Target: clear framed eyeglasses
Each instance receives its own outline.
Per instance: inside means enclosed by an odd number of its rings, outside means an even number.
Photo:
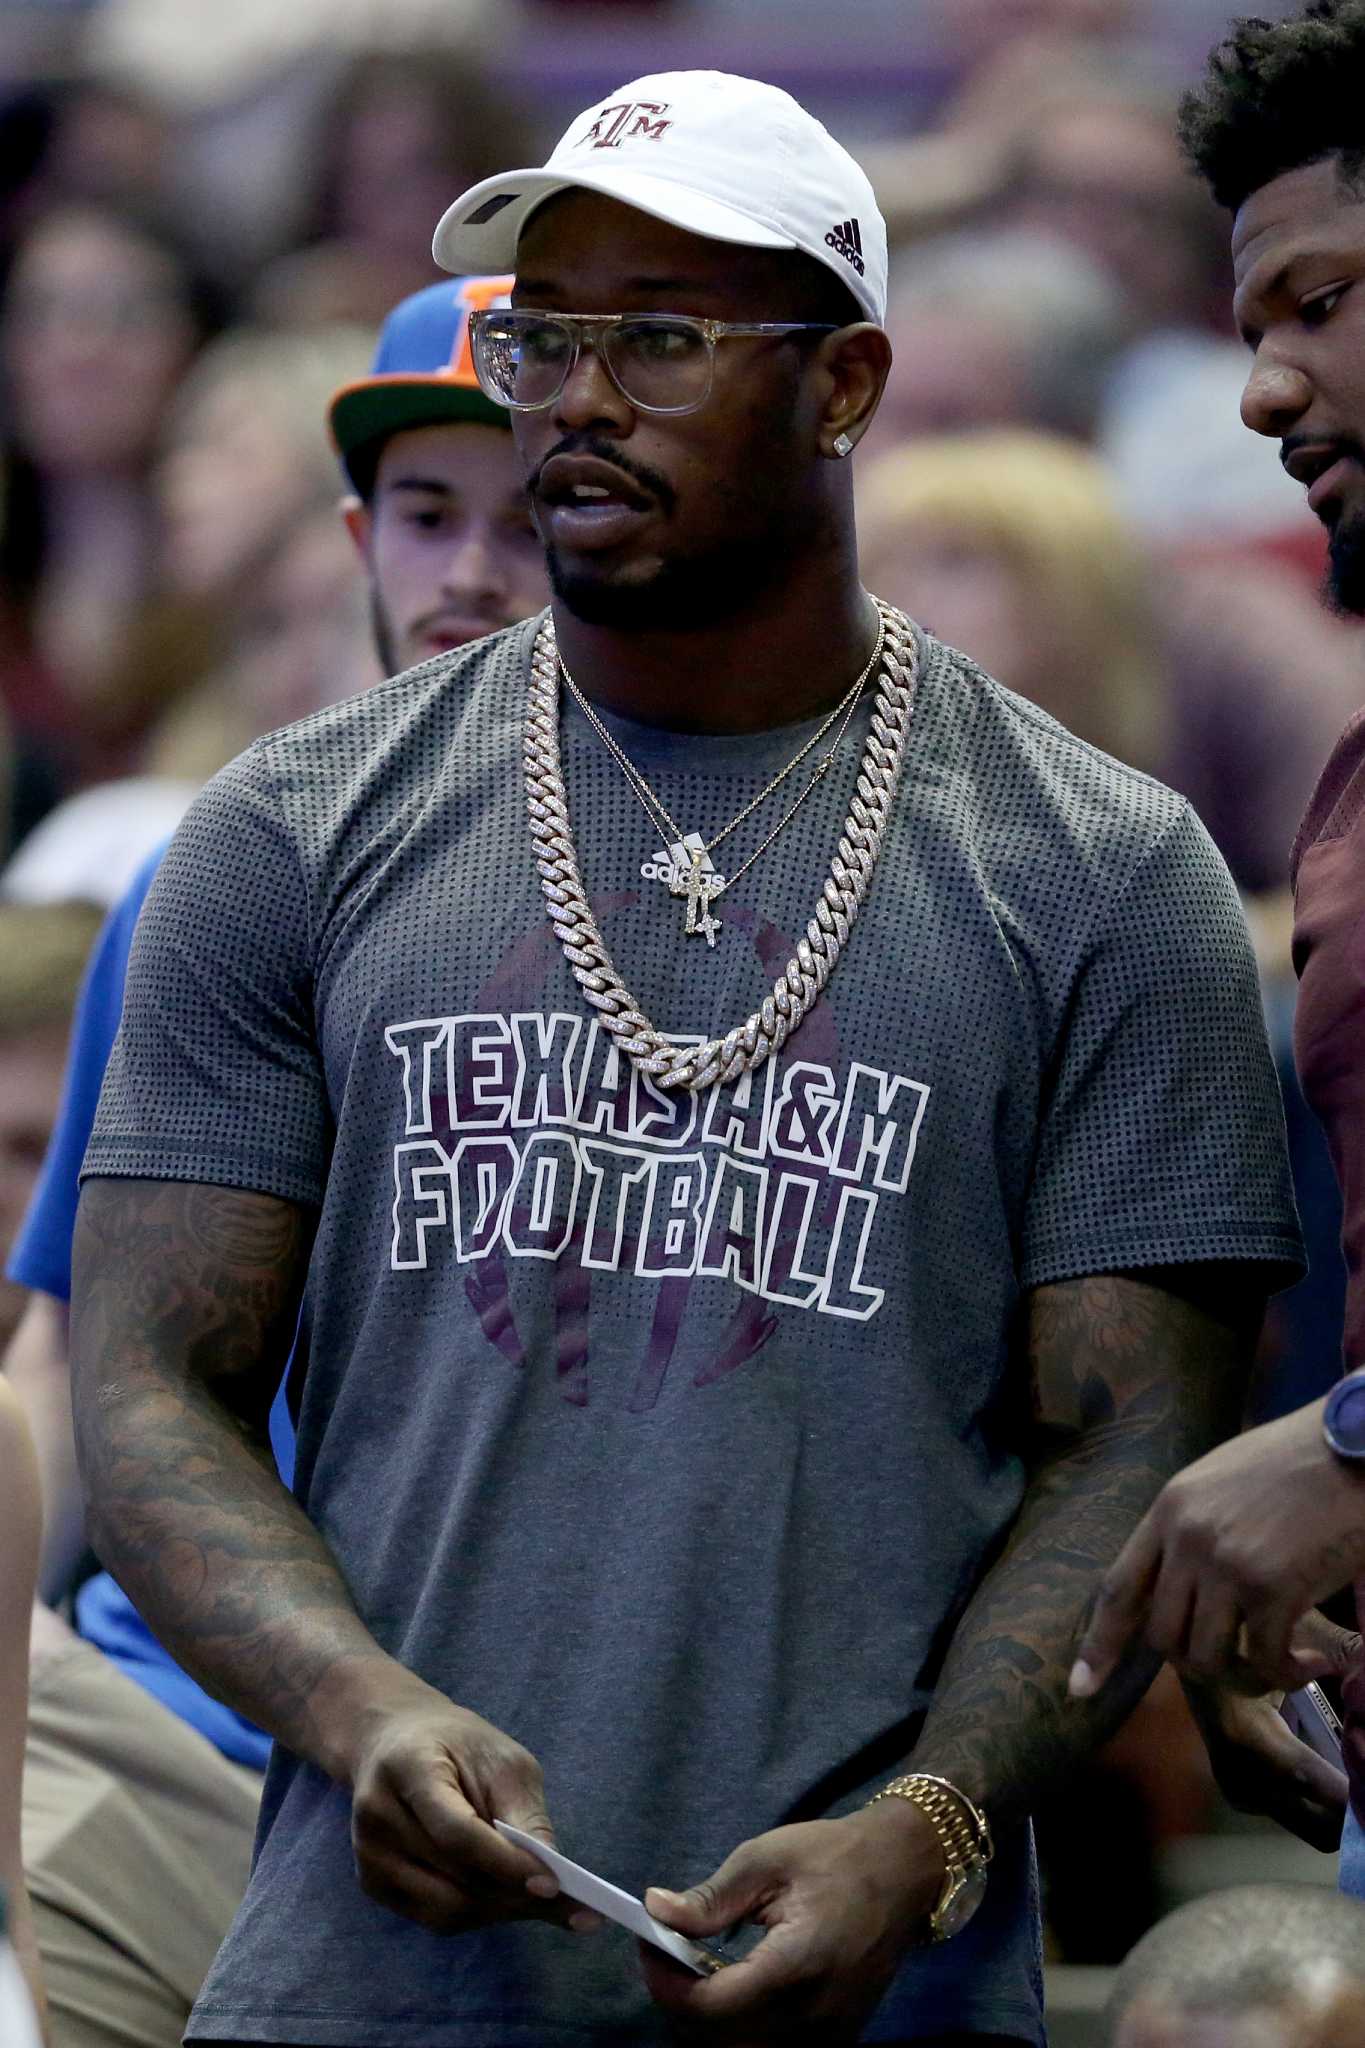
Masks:
[[[712,388],[716,342],[733,337],[771,337],[838,331],[832,323],[782,322],[747,324],[660,313],[571,315],[516,308],[474,312],[470,324],[472,353],[479,384],[489,399],[516,412],[543,410],[559,397],[585,345],[595,349],[613,382],[631,406],[652,414],[681,414],[703,406]]]

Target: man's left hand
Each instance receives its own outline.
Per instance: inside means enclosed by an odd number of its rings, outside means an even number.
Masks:
[[[769,1931],[747,1958],[703,1980],[692,1976],[648,1944],[641,1944],[642,1965],[651,1996],[698,2041],[747,2048],[776,2042],[792,2048],[809,2039],[829,2048],[856,2042],[908,1950],[924,1940],[945,1879],[944,1855],[929,1821],[910,1802],[892,1797],[843,1818],[782,1827],[741,1844],[708,1880],[679,1895],[651,1887],[644,1902],[655,1919],[702,1943],[744,1920],[755,1920]]]
[[[1322,1436],[1322,1402],[1232,1439],[1168,1482],[1102,1581],[1071,1678],[1072,1696],[1088,1698],[1105,1684],[1121,1661],[1141,1646],[1160,1654],[1194,1679],[1235,1681],[1251,1691],[1293,1688],[1331,1671],[1331,1660],[1292,1647],[1293,1633],[1303,1614],[1365,1569],[1365,1471],[1353,1470],[1329,1450]]]
[[[1278,1711],[1279,1693],[1252,1697],[1228,1687],[1189,1688],[1188,1693],[1220,1791],[1231,1806],[1241,1812],[1266,1816],[1320,1852],[1334,1854],[1340,1849],[1348,1792],[1346,1775],[1293,1734]]]

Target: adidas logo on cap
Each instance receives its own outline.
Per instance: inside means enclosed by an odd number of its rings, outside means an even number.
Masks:
[[[801,250],[839,278],[868,320],[879,324],[886,314],[887,232],[873,188],[859,163],[789,94],[770,84],[715,71],[673,71],[635,79],[574,118],[544,165],[508,171],[472,186],[445,211],[433,242],[439,264],[457,274],[501,274],[513,269],[520,235],[537,208],[556,192],[574,188],[597,192],[703,238],[743,246]]]
[[[861,276],[865,271],[861,237],[857,219],[849,219],[830,230],[825,237],[826,244],[847,260]]]

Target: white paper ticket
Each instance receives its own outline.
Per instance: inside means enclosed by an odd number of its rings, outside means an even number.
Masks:
[[[654,1919],[635,1897],[584,1868],[534,1836],[498,1819],[492,1824],[508,1840],[536,1857],[553,1873],[565,1894],[635,1933],[699,1975],[711,1975],[724,1964],[722,1959]]]

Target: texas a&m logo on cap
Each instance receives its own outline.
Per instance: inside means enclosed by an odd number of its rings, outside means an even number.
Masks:
[[[849,219],[837,225],[825,235],[825,242],[853,266],[860,276],[866,274],[859,226],[856,219]]]
[[[622,140],[641,135],[657,142],[673,123],[664,117],[668,114],[668,103],[647,103],[633,102],[610,105],[602,109],[588,131],[578,138],[577,147],[590,142],[595,149],[620,147]]]

